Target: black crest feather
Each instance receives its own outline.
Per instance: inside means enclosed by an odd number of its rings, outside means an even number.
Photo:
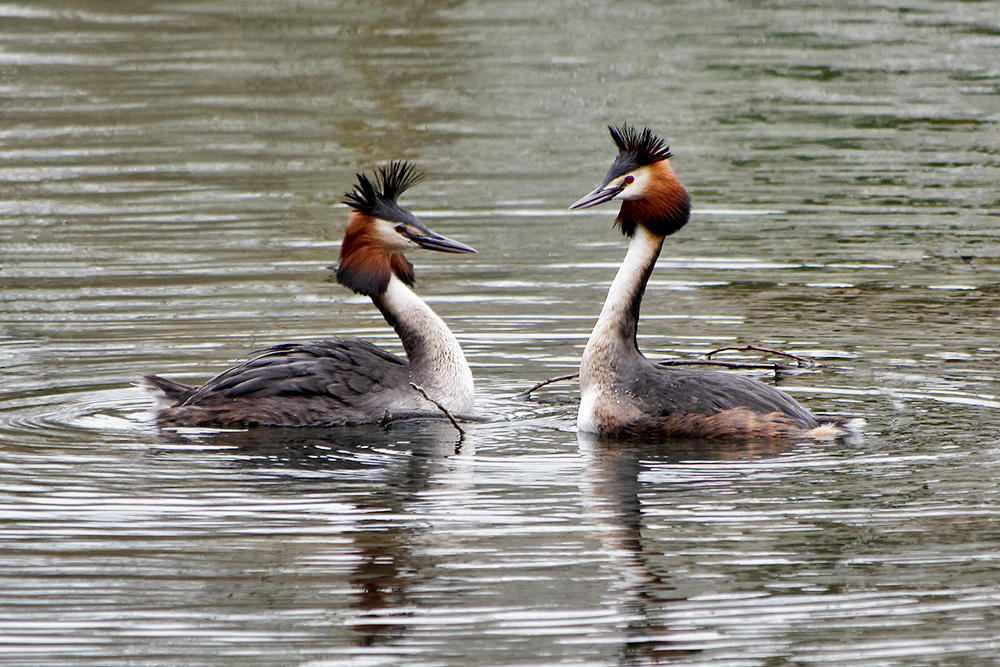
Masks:
[[[615,223],[626,237],[633,236],[636,226],[641,224],[654,233],[665,236],[674,233],[686,224],[690,215],[690,196],[680,183],[673,178],[673,184],[659,194],[655,203],[623,201]],[[626,123],[619,127],[609,126],[611,137],[619,151],[605,179],[604,187],[616,179],[637,169],[667,160],[672,156],[667,145],[647,127],[640,132]]]
[[[629,154],[632,162],[639,166],[645,166],[663,160],[669,159],[672,155],[662,139],[657,138],[648,127],[640,132],[626,123],[619,127],[609,126],[608,128],[613,141],[621,153]]]
[[[392,220],[392,217],[386,217],[385,213],[394,209],[398,209],[397,200],[402,193],[423,179],[423,173],[418,173],[412,165],[405,161],[393,161],[386,167],[378,167],[373,182],[365,174],[357,174],[358,183],[353,191],[346,193],[344,203],[353,209],[363,214]]]

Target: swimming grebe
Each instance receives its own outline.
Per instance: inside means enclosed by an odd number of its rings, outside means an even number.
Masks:
[[[264,350],[245,363],[224,372],[199,387],[190,387],[149,374],[142,385],[168,404],[157,412],[159,422],[191,426],[280,425],[285,426],[316,426],[376,423],[411,414],[442,412],[410,385],[414,383],[451,413],[470,414],[474,404],[473,376],[459,343],[443,321],[410,288],[414,281],[413,265],[401,254],[416,247],[448,253],[475,253],[473,248],[430,231],[415,216],[398,204],[396,198],[422,178],[407,162],[393,162],[386,168],[379,168],[373,183],[363,174],[344,202],[352,209],[340,253],[340,264],[336,272],[338,282],[357,293],[369,296],[399,337],[406,354],[405,360],[366,341],[342,338],[303,344],[283,344]]]
[[[622,201],[616,224],[630,240],[628,252],[613,282],[600,315],[583,353],[580,372],[581,399],[577,425],[580,431],[616,437],[627,436],[677,438],[751,438],[802,437],[823,439],[841,434],[843,430],[835,423],[821,423],[788,395],[758,381],[742,376],[718,372],[662,367],[646,359],[638,349],[636,337],[641,300],[665,237],[681,229],[690,217],[690,198],[669,164],[670,149],[647,128],[640,132],[627,125],[608,128],[619,152],[601,186],[571,205],[571,210],[591,207],[612,200]]]

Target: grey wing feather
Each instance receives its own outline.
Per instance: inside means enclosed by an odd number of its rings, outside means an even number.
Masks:
[[[184,398],[182,404],[193,405],[208,395],[225,399],[255,399],[282,396],[321,396],[334,398],[350,403],[352,398],[405,382],[406,360],[383,350],[368,342],[355,339],[337,339],[305,344],[284,344],[266,349],[242,365],[230,369],[210,380]]]
[[[691,414],[711,415],[730,409],[743,408],[762,415],[777,412],[787,415],[807,425],[816,425],[816,420],[805,408],[785,393],[751,378],[733,374],[709,371],[677,371],[652,365],[640,385],[638,398],[652,410],[664,416]]]

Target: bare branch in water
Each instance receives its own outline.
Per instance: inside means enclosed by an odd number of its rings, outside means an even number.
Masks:
[[[695,360],[667,360],[658,362],[659,366],[699,365],[724,367],[730,369],[763,369],[772,370],[779,372],[782,370],[793,370],[794,367],[775,362],[770,363],[762,362],[732,362],[702,359]]]
[[[427,400],[435,405],[449,420],[459,433],[462,439],[464,440],[465,432],[448,410],[440,403],[436,400],[428,396],[428,395],[423,388],[411,382],[410,386],[419,393]]]
[[[538,383],[528,389],[518,393],[513,398],[524,398],[526,397],[536,390],[542,387],[555,382],[573,379],[579,377],[579,372],[556,377]]]
[[[756,351],[774,355],[793,359],[797,361],[800,367],[805,366],[809,368],[815,368],[818,363],[807,357],[797,355],[778,350],[752,345],[745,345],[741,346],[727,346],[715,349],[703,355],[708,359],[713,355],[725,351]]]
[[[779,363],[728,362],[724,361],[710,360],[711,356],[723,351],[757,351],[793,359],[798,362],[798,367],[816,368],[817,364],[814,360],[801,356],[772,349],[751,345],[744,346],[727,346],[713,350],[705,354],[706,359],[688,360],[668,360],[657,362],[661,366],[702,365],[718,366],[730,369],[762,369],[773,370],[776,374],[784,370],[789,371],[794,370],[794,367]],[[578,378],[579,373],[573,373],[542,381],[527,389],[515,395],[514,398],[525,398],[538,389],[552,383]]]

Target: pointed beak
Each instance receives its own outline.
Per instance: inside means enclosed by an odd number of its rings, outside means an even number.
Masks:
[[[568,210],[574,210],[588,208],[604,203],[612,199],[624,190],[624,186],[601,186],[583,197],[570,206]]]
[[[426,233],[407,233],[406,236],[421,247],[429,250],[448,253],[476,253],[477,251],[471,247],[456,241],[437,234],[428,230]]]

